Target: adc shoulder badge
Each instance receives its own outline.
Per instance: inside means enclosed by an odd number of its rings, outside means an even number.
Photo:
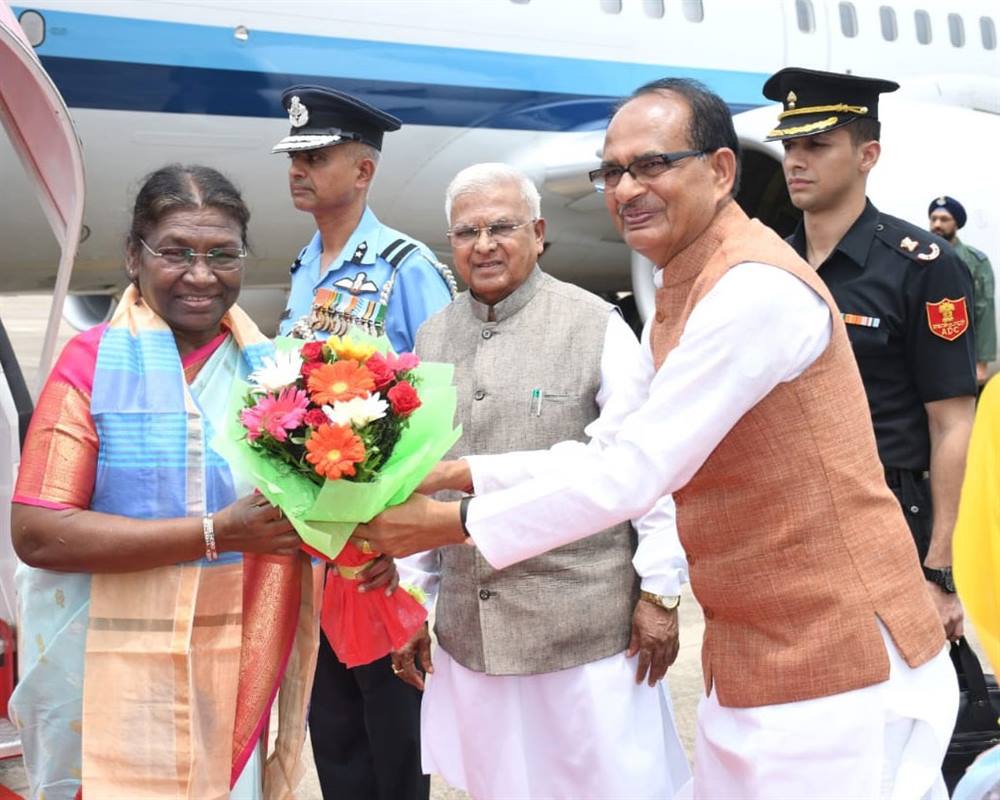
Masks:
[[[929,243],[927,252],[915,252],[920,245],[920,243],[906,235],[900,242],[899,247],[908,253],[915,256],[916,259],[923,261],[932,261],[937,259],[940,254],[940,247],[934,242]]]
[[[929,327],[932,333],[948,341],[954,341],[964,334],[969,326],[969,318],[965,296],[954,300],[945,298],[935,303],[927,302],[926,307]]]

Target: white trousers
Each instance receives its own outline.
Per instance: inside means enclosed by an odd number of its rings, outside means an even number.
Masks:
[[[434,674],[429,676],[423,700],[421,740],[424,772],[440,774],[450,785],[466,790],[477,800],[582,800],[586,798],[605,800],[669,800],[690,775],[686,758],[676,733],[666,681],[653,688],[635,683],[636,658],[627,659],[623,653],[566,670],[530,676],[492,676],[465,669],[439,647],[434,654]]]
[[[890,659],[890,678],[881,684],[817,699],[755,708],[727,708],[719,705],[714,691],[699,703],[693,788],[694,800],[948,800],[940,768],[957,716],[958,699],[957,678],[946,650],[915,670],[905,663],[883,626],[882,631]]]

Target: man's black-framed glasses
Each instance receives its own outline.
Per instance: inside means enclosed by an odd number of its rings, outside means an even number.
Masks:
[[[667,171],[675,163],[687,158],[706,154],[709,150],[686,150],[680,151],[647,155],[636,159],[626,166],[606,165],[589,172],[588,176],[596,191],[600,192],[617,187],[625,173],[629,173],[636,182],[644,183],[657,177]]]
[[[189,270],[194,266],[198,257],[204,258],[206,265],[212,270],[218,272],[232,272],[240,269],[247,254],[246,247],[234,248],[230,247],[218,248],[213,248],[204,253],[200,253],[186,247],[162,247],[157,252],[141,238],[139,240],[149,254],[163,261],[163,268],[176,271]]]

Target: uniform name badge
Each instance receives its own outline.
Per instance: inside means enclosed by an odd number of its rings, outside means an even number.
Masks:
[[[929,327],[932,333],[948,341],[953,341],[959,338],[969,328],[969,318],[965,296],[957,299],[945,298],[935,303],[926,302],[927,315]]]
[[[375,300],[367,300],[349,293],[323,288],[316,291],[308,323],[312,331],[321,331],[331,335],[342,336],[348,333],[352,327],[356,327],[373,336],[381,336],[384,332],[387,305]]]

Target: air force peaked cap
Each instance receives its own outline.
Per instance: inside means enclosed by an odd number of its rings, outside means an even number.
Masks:
[[[316,149],[350,141],[362,142],[380,150],[384,132],[398,130],[401,126],[401,120],[350,95],[327,87],[315,85],[295,85],[282,92],[282,104],[287,112],[292,127],[289,134],[272,148],[272,153],[277,153]]]
[[[955,199],[949,196],[939,196],[932,201],[928,209],[928,216],[935,211],[945,211],[951,215],[955,221],[957,228],[963,228],[967,220],[967,215],[966,211],[961,203]]]
[[[893,81],[792,67],[783,69],[774,74],[764,84],[763,93],[766,98],[783,103],[784,109],[779,115],[779,124],[767,134],[766,140],[771,141],[813,135],[840,127],[860,118],[878,119],[878,95],[898,90],[899,84]]]

